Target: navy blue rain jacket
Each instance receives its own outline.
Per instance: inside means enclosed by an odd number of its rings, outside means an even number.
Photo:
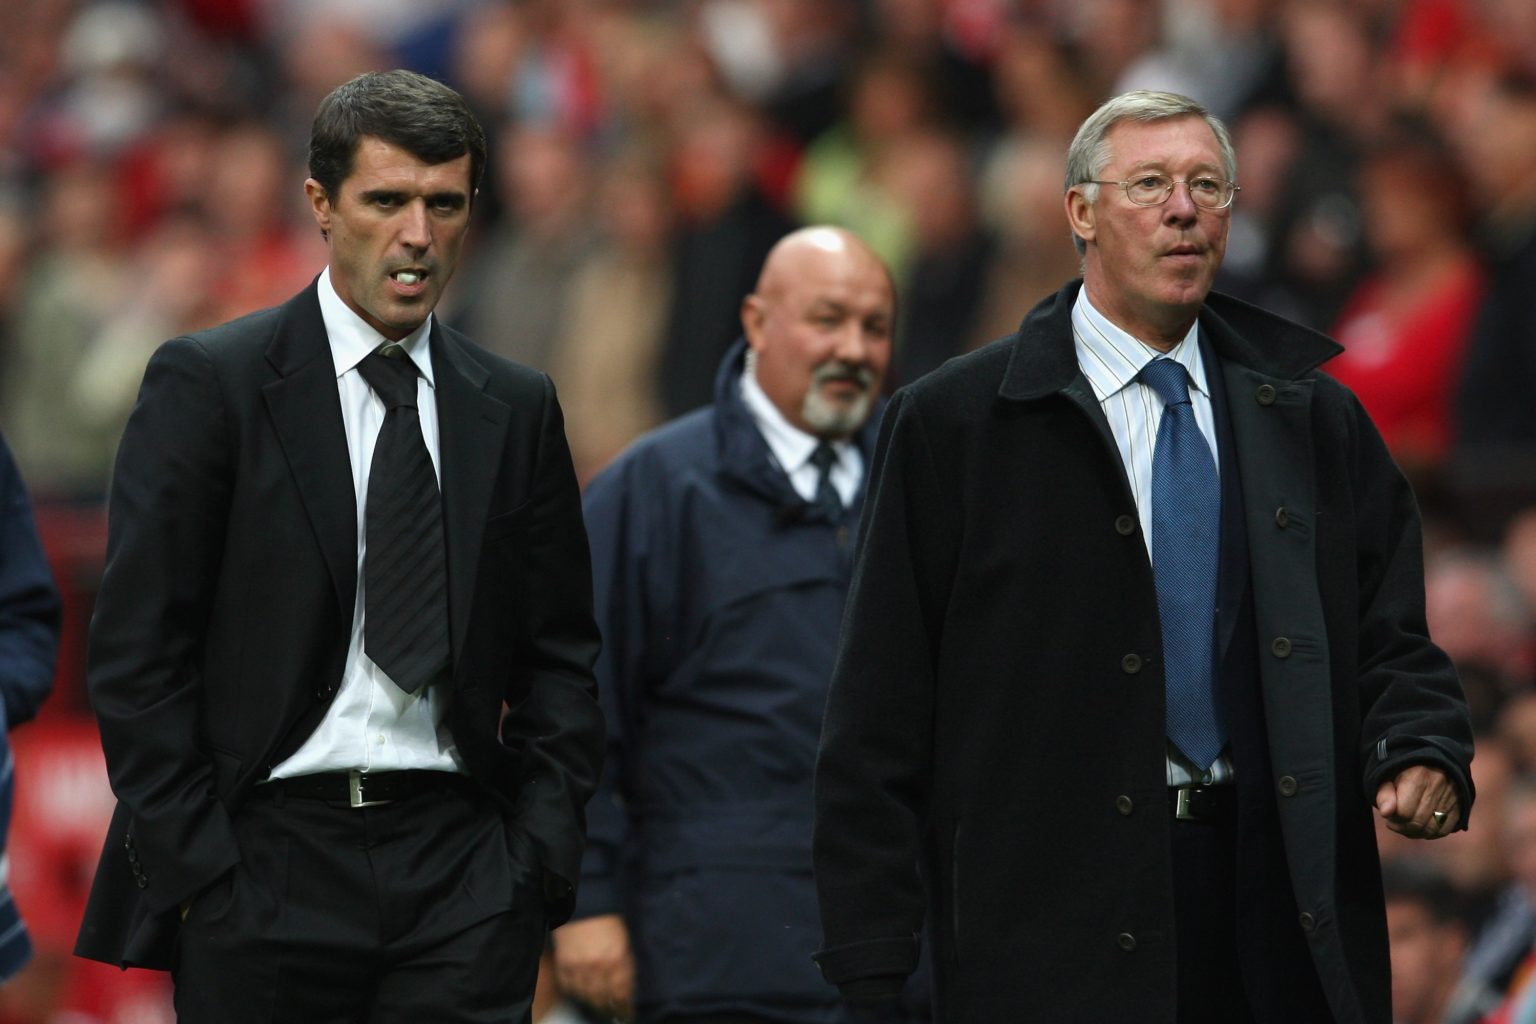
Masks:
[[[640,440],[589,485],[583,504],[593,557],[597,617],[605,640],[596,675],[609,724],[608,772],[588,811],[590,826],[577,917],[621,912],[632,932],[641,1019],[676,1011],[754,1013],[813,1022],[835,1020],[835,995],[809,958],[822,940],[811,873],[812,777],[828,683],[833,668],[862,496],[836,520],[799,498],[739,396],[746,344],[738,340],[717,376],[715,404],[678,419]],[[878,414],[856,440],[868,465]]]

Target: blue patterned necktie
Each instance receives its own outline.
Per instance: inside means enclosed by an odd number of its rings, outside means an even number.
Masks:
[[[832,446],[826,441],[820,441],[808,459],[819,471],[815,496],[812,504],[823,512],[826,517],[834,522],[841,519],[844,509],[842,500],[831,480],[831,470],[838,461],[838,457]]]
[[[368,355],[357,368],[383,402],[387,410],[375,444],[366,498],[364,577],[365,610],[364,641],[366,654],[399,688],[411,694],[446,670],[450,659],[446,591],[446,566],[440,490],[422,432],[417,402],[417,373],[413,361],[398,346]]]
[[[1140,379],[1163,399],[1165,406],[1155,441],[1152,472],[1152,554],[1155,584],[1162,628],[1166,694],[1166,726],[1168,738],[1202,772],[1215,762],[1226,740],[1217,709],[1214,685],[1214,629],[1220,541],[1220,484],[1210,448],[1195,419],[1185,366],[1170,359],[1157,359],[1142,369]]]

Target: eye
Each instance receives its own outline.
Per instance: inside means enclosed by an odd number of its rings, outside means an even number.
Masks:
[[[1194,191],[1206,193],[1214,195],[1221,191],[1221,184],[1217,179],[1206,177],[1192,179],[1189,183],[1189,187]]]
[[[1139,189],[1150,191],[1162,190],[1167,188],[1168,183],[1168,179],[1161,175],[1147,175],[1133,182],[1133,186]]]

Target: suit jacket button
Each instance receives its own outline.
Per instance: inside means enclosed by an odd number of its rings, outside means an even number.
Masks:
[[[1134,951],[1137,947],[1137,941],[1134,935],[1124,931],[1117,936],[1117,945],[1123,951],[1128,953]]]
[[[1266,384],[1261,386],[1257,389],[1256,396],[1257,403],[1263,406],[1269,406],[1273,405],[1276,399],[1276,389],[1270,385]]]
[[[1275,522],[1278,528],[1284,529],[1288,526],[1289,518],[1286,508],[1282,506],[1278,508],[1275,514]]]
[[[1287,638],[1282,636],[1274,639],[1271,649],[1273,654],[1278,658],[1283,659],[1289,657],[1292,651],[1292,642]]]
[[[1140,655],[1133,653],[1128,653],[1122,658],[1121,665],[1122,671],[1127,674],[1135,674],[1139,672],[1143,666],[1143,660]]]
[[[1136,520],[1132,516],[1123,514],[1117,517],[1115,521],[1115,528],[1118,533],[1123,536],[1130,536],[1135,533],[1137,527]]]
[[[1302,912],[1298,918],[1298,923],[1303,930],[1310,932],[1314,930],[1316,926],[1316,920],[1313,914],[1309,912]]]
[[[1294,796],[1297,792],[1299,788],[1297,780],[1291,776],[1287,775],[1281,777],[1278,781],[1277,787],[1280,794],[1286,797]]]
[[[1122,795],[1116,798],[1116,807],[1120,814],[1124,816],[1130,815],[1134,809],[1134,801],[1127,795]]]

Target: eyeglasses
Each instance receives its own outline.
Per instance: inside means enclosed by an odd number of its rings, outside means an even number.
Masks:
[[[1106,181],[1090,180],[1082,184],[1119,185],[1132,203],[1142,206],[1162,205],[1169,199],[1176,185],[1185,183],[1192,201],[1199,207],[1212,210],[1223,209],[1231,205],[1240,187],[1233,183],[1212,177],[1199,177],[1180,182],[1162,174],[1148,174],[1128,181]]]

